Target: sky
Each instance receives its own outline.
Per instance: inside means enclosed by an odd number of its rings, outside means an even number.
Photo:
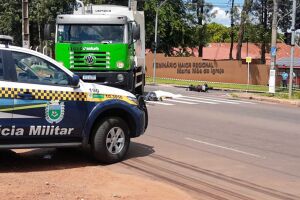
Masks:
[[[217,15],[216,16],[212,21],[213,22],[219,23],[224,25],[226,26],[230,26],[230,15],[225,13],[227,12],[225,11],[229,11],[231,6],[231,1],[229,0],[206,0],[206,2],[213,4],[214,7],[212,11],[217,11]],[[235,5],[240,7],[240,9],[243,5],[244,0],[235,0]]]

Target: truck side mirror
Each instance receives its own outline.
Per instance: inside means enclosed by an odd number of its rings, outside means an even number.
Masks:
[[[139,40],[140,38],[140,25],[135,23],[134,25],[133,23],[133,39],[135,40]]]
[[[54,39],[51,34],[52,33],[56,32],[55,31],[55,25],[51,24],[45,24],[44,27],[44,39],[46,40],[50,40]]]

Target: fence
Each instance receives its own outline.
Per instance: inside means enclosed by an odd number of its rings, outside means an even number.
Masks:
[[[201,58],[193,57],[166,57],[162,54],[157,54],[156,69],[156,76],[162,78],[203,81],[212,82],[234,83],[237,84],[247,84],[247,64],[244,64],[240,61],[232,60],[234,61],[226,60],[217,61],[215,60],[202,60]],[[268,66],[260,64],[250,64],[250,84],[259,85],[268,85],[269,72],[270,68]],[[153,76],[153,54],[146,54],[146,76]]]

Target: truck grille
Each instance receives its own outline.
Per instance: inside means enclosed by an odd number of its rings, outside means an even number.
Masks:
[[[92,68],[109,68],[110,66],[110,52],[70,52],[70,67],[73,68],[89,67]],[[88,60],[94,64],[87,64],[86,58],[89,56],[93,58],[92,59]]]

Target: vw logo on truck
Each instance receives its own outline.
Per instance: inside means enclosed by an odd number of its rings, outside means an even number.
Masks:
[[[91,65],[95,64],[96,61],[96,57],[93,55],[90,54],[86,56],[85,55],[84,59],[86,63],[86,64]]]

